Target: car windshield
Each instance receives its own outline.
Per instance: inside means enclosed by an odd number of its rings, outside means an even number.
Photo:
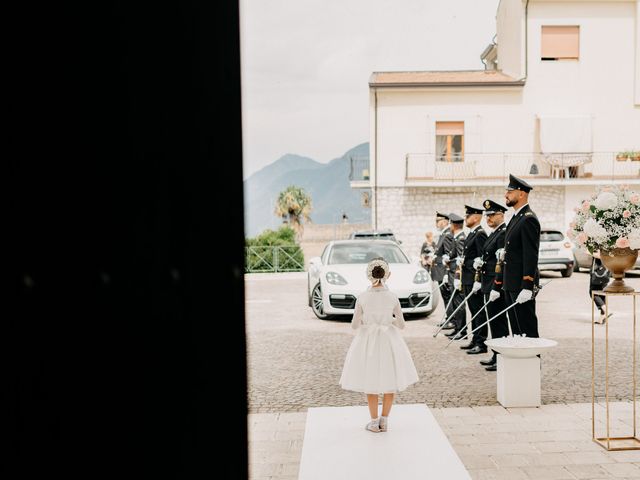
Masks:
[[[367,243],[353,243],[349,244],[338,244],[333,246],[329,255],[328,264],[360,264],[367,263],[373,259],[378,257],[382,257],[389,263],[400,263],[407,264],[409,261],[400,248],[394,245],[389,244]]]
[[[564,236],[561,232],[557,231],[542,231],[540,237],[540,241],[543,242],[564,241]]]

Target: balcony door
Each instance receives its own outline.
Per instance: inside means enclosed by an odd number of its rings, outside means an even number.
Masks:
[[[436,122],[436,157],[438,161],[449,162],[459,162],[464,160],[464,122],[450,121],[444,122]]]

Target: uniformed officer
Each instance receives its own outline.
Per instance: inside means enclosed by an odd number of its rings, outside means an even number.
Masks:
[[[513,334],[524,334],[528,337],[539,337],[538,330],[538,321],[536,317],[534,291],[539,285],[538,261],[540,238],[540,224],[536,215],[530,208],[528,202],[528,197],[532,187],[524,181],[510,174],[510,179],[505,196],[507,206],[514,208],[514,214],[506,227],[503,272],[503,286],[507,306],[518,303],[509,313],[509,318]]]
[[[483,202],[486,221],[492,231],[484,245],[483,254],[477,263],[480,267],[481,273],[481,289],[486,302],[492,300],[487,305],[484,316],[486,321],[505,309],[506,305],[502,288],[503,281],[502,264],[498,262],[498,252],[504,249],[504,242],[506,225],[504,221],[504,214],[508,209],[494,201],[488,199]],[[504,313],[488,324],[492,339],[508,336],[508,330],[506,314]],[[491,359],[480,361],[480,364],[486,366],[487,371],[496,371],[496,353],[494,350]]]
[[[454,213],[450,213],[449,217],[451,232],[453,236],[453,242],[451,248],[443,258],[448,267],[449,284],[453,284],[452,294],[453,298],[447,311],[447,318],[449,318],[449,324],[444,328],[453,328],[453,332],[446,335],[450,337],[460,334],[461,337],[465,332],[464,328],[466,324],[466,309],[462,307],[458,309],[454,316],[450,318],[452,314],[462,302],[464,298],[462,291],[462,286],[460,273],[462,261],[462,257],[464,250],[465,236],[463,228],[464,218]]]
[[[442,284],[443,280],[448,282],[448,275],[446,275],[447,266],[443,262],[443,256],[450,251],[453,244],[453,235],[451,234],[448,215],[436,212],[436,227],[441,231],[434,250],[434,256],[431,271],[431,275],[433,280],[441,283],[440,291],[445,308],[451,296],[453,285],[448,283]]]
[[[474,260],[482,255],[487,236],[481,225],[483,210],[469,205],[465,205],[465,225],[471,230],[464,241],[463,262],[461,268],[462,292],[467,301],[467,307],[472,318],[483,306],[483,296],[480,290],[480,273],[474,265]],[[487,352],[487,348],[484,342],[487,338],[486,327],[475,332],[470,342],[459,348],[467,350],[467,354],[478,354]],[[475,328],[485,321],[481,315],[477,315],[473,320],[471,327]]]

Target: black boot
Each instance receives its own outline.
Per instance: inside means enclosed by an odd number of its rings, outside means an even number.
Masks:
[[[485,360],[481,360],[479,363],[484,366],[489,366],[496,365],[497,361],[497,357],[495,353],[494,353],[490,359]]]

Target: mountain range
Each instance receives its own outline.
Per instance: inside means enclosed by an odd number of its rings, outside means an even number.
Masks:
[[[275,203],[280,192],[290,185],[301,186],[312,199],[312,210],[310,216],[313,223],[322,224],[340,223],[343,213],[347,214],[350,223],[368,223],[370,219],[370,209],[361,205],[362,190],[351,189],[349,177],[351,157],[369,157],[369,143],[367,142],[350,149],[343,155],[326,163],[321,163],[310,158],[288,153],[244,180],[245,216],[245,235],[250,238],[269,228],[277,229],[282,221],[274,215]]]

